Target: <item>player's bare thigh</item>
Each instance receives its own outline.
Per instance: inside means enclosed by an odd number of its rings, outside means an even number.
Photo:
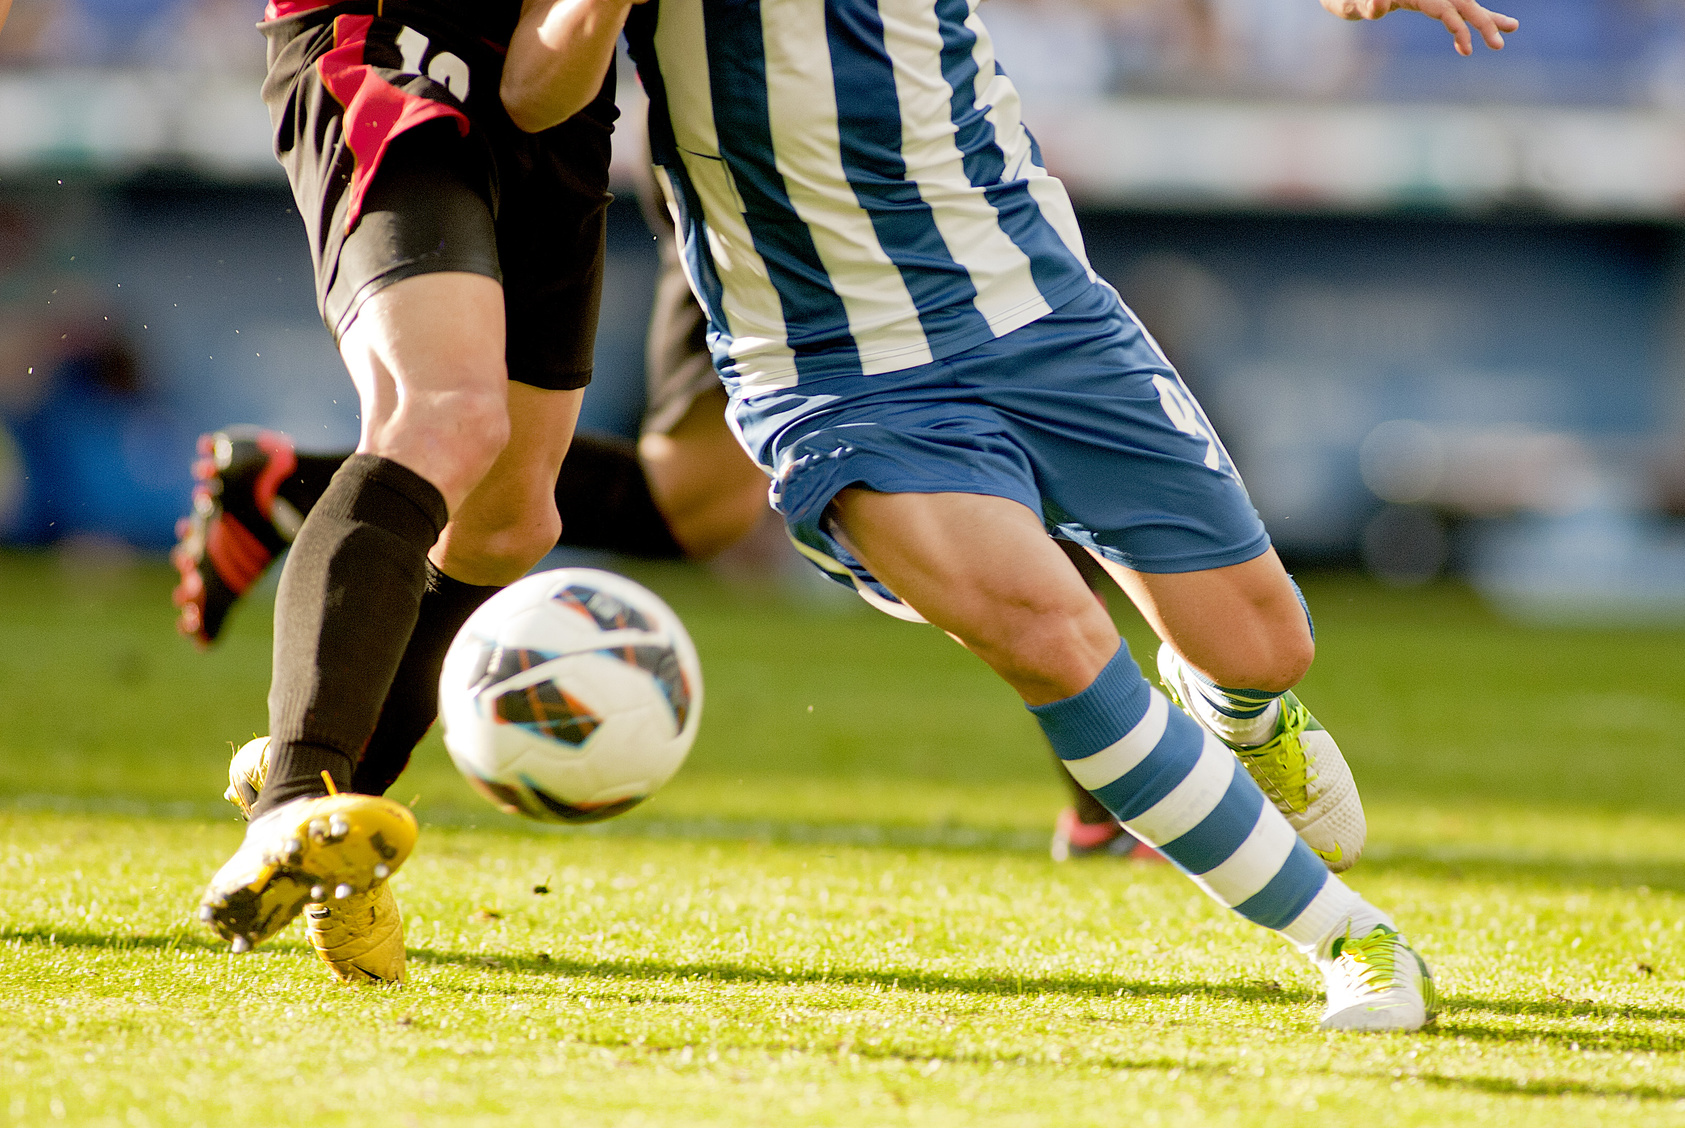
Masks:
[[[1231,566],[1192,572],[1162,574],[1135,572],[1094,554],[1162,640],[1170,643],[1192,666],[1221,686],[1266,690],[1286,690],[1297,683],[1312,663],[1314,644],[1304,608],[1273,547],[1254,559]]]
[[[427,479],[444,495],[452,518],[432,555],[435,563],[456,579],[479,585],[507,584],[523,574],[554,545],[561,527],[554,505],[554,484],[577,420],[582,391],[546,391],[508,380],[505,363],[505,320],[502,290],[497,282],[478,273],[440,272],[404,278],[367,299],[341,338],[341,351],[361,398],[362,430],[358,450],[393,459]]]
[[[882,493],[850,487],[839,492],[829,508],[842,541],[884,585],[933,624],[947,631],[1009,682],[1029,704],[1044,704],[1085,690],[1118,649],[1118,632],[1071,562],[1047,535],[1040,517],[1018,502],[994,496],[962,493]]]
[[[440,490],[453,514],[492,466],[508,439],[507,377],[504,360],[505,320],[501,285],[487,276],[463,272],[418,274],[393,283],[366,299],[341,337],[339,349],[360,397],[361,429],[358,451],[388,457],[423,477]]]

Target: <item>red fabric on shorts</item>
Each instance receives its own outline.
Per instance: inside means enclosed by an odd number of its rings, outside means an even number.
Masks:
[[[466,137],[471,129],[468,117],[456,107],[397,89],[365,61],[364,53],[373,17],[362,15],[340,15],[334,22],[334,47],[318,60],[318,72],[326,90],[345,107],[346,139],[355,161],[345,230],[350,231],[361,214],[363,202],[379,162],[393,138],[425,122],[442,118],[455,119],[460,135]]]
[[[270,0],[265,9],[264,18],[266,22],[324,7],[335,0]]]

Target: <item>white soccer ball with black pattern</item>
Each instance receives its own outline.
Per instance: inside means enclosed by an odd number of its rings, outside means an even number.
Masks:
[[[655,594],[625,577],[596,569],[568,568],[528,576],[493,596],[468,618],[446,655],[441,676],[440,705],[445,744],[455,764],[473,786],[503,810],[547,821],[590,822],[613,817],[649,797],[679,770],[695,738],[703,699],[701,669],[693,644],[677,615]]]

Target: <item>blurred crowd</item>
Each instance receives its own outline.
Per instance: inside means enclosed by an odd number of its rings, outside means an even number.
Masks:
[[[1547,103],[1685,108],[1685,1],[1662,0],[1498,0],[1493,6],[1522,20],[1522,32],[1510,38],[1506,51],[1465,60],[1455,56],[1440,25],[1412,15],[1350,25],[1329,17],[1314,0],[989,0],[983,11],[1010,74],[1031,102],[1126,96],[1262,97],[1434,102]]]
[[[112,66],[204,71],[242,71],[260,75],[264,66],[263,40],[254,30],[263,8],[261,0],[14,0],[12,13],[0,38],[0,67]]]
[[[1007,68],[1032,104],[1121,96],[1259,97],[1619,105],[1685,108],[1685,0],[1513,0],[1497,5],[1524,22],[1505,52],[1466,62],[1454,56],[1439,25],[1417,17],[1392,18],[1375,24],[1349,25],[1329,17],[1315,0],[987,0],[984,12]],[[10,24],[0,39],[0,66],[116,66],[258,71],[262,66],[262,42],[252,29],[262,10],[261,0],[16,0]]]

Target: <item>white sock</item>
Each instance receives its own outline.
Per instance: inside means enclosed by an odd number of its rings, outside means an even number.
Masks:
[[[1254,717],[1236,718],[1222,711],[1209,699],[1208,694],[1222,694],[1220,687],[1207,687],[1198,681],[1190,683],[1194,690],[1192,706],[1203,723],[1227,743],[1240,747],[1255,747],[1266,743],[1275,736],[1281,713],[1280,699],[1270,701],[1263,712]]]
[[[1334,940],[1348,933],[1354,937],[1365,935],[1380,923],[1395,928],[1390,917],[1370,904],[1337,877],[1330,874],[1323,888],[1298,916],[1281,931],[1302,953],[1313,959],[1325,959]]]
[[[1280,694],[1248,689],[1229,689],[1215,685],[1171,651],[1185,699],[1189,707],[1204,725],[1231,746],[1256,747],[1266,743],[1275,736],[1281,714]]]

